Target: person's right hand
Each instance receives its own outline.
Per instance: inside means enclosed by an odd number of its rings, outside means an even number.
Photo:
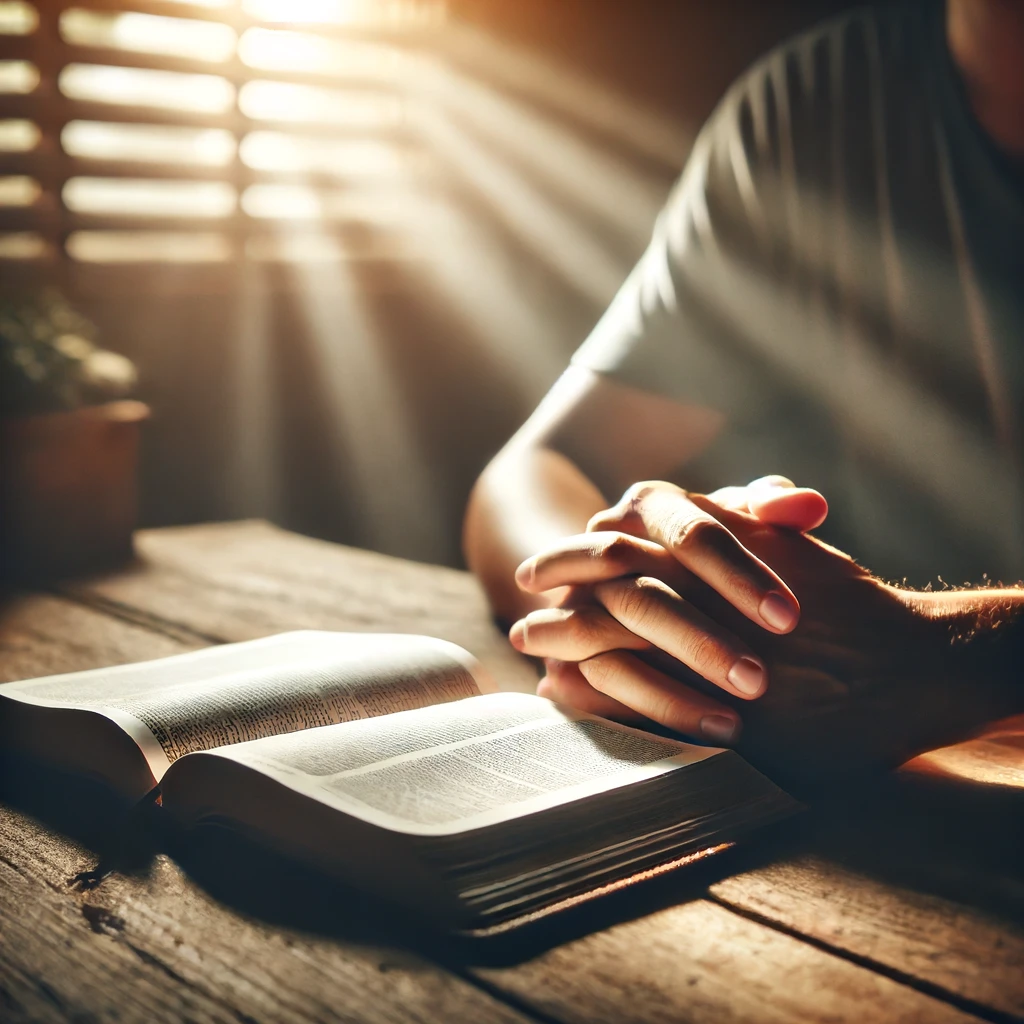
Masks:
[[[516,575],[522,589],[537,593],[570,583],[557,606],[533,612],[513,626],[509,637],[519,650],[545,659],[547,673],[537,692],[594,713],[631,721],[642,716],[591,686],[578,664],[607,653],[628,661],[633,672],[663,678],[665,673],[641,660],[656,652],[665,652],[685,674],[687,670],[747,701],[763,693],[768,683],[765,663],[731,632],[715,622],[730,605],[769,633],[787,633],[799,620],[799,605],[786,583],[715,518],[672,484],[653,482],[633,485],[615,507],[592,518],[587,533],[564,541],[522,563]],[[711,496],[719,507],[752,515],[765,525],[807,531],[821,524],[827,513],[827,504],[819,492],[797,487],[783,477],[765,477],[745,487],[724,488]],[[739,735],[739,715],[725,704],[676,680],[664,699],[674,707],[649,709],[648,716],[662,722],[669,718],[680,731],[717,742],[731,742]]]
[[[785,788],[808,793],[842,782],[889,770],[917,754],[966,739],[990,722],[1021,712],[1024,696],[1020,683],[1020,655],[1024,622],[1024,598],[1017,587],[918,592],[887,584],[842,551],[794,531],[768,527],[748,513],[726,511],[698,494],[689,499],[715,517],[746,547],[778,570],[805,603],[800,623],[792,632],[772,634],[729,606],[715,612],[715,624],[761,653],[772,680],[763,698],[746,705],[723,694],[724,700],[743,710],[744,730],[738,750],[756,767]],[[630,651],[614,650],[580,663],[590,688],[675,731],[691,734],[695,703],[712,690],[698,681],[682,682],[679,673],[659,670]],[[574,698],[551,694],[555,699],[572,704]],[[639,594],[648,600],[652,588],[640,588]],[[652,605],[651,622],[661,613]]]

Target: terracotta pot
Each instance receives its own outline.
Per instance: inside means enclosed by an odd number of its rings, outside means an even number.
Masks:
[[[117,401],[73,411],[0,420],[0,576],[4,579],[48,579],[112,565],[131,557],[138,502],[138,460],[141,425],[149,416],[149,408],[138,401]]]

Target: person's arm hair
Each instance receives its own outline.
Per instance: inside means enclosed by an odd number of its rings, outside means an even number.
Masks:
[[[963,589],[940,592],[907,592],[906,601],[922,615],[945,623],[948,630],[950,663],[960,678],[963,690],[991,703],[986,720],[1024,713],[1024,585],[1008,588]]]
[[[527,422],[487,466],[471,494],[464,525],[464,550],[467,563],[483,584],[497,617],[508,624],[552,600],[549,595],[523,593],[514,582],[515,568],[526,558],[567,536],[583,532],[589,519],[636,480],[667,477],[709,444],[722,426],[722,416],[709,410],[687,406],[625,385],[578,366],[570,366]]]

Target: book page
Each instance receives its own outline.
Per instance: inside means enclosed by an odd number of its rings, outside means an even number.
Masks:
[[[140,744],[157,780],[174,760],[187,753],[449,701],[480,693],[478,679],[491,687],[476,661],[459,647],[434,638],[400,634],[349,634],[308,631],[283,634],[256,641],[222,646],[151,662],[0,685],[0,695],[36,705],[92,709],[114,720]]]
[[[539,697],[514,692],[479,697],[443,707],[429,708],[239,745],[212,752],[257,768],[301,792],[385,828],[416,834],[447,834],[481,827],[671,771],[719,752],[718,748],[703,747],[648,734],[565,708]]]

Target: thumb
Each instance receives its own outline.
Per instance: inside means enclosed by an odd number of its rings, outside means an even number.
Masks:
[[[781,476],[773,475],[760,478],[750,483],[747,488],[747,500],[749,511],[760,520],[772,525],[805,532],[815,529],[825,520],[828,510],[827,500],[817,491],[809,488],[796,487],[791,480]]]

